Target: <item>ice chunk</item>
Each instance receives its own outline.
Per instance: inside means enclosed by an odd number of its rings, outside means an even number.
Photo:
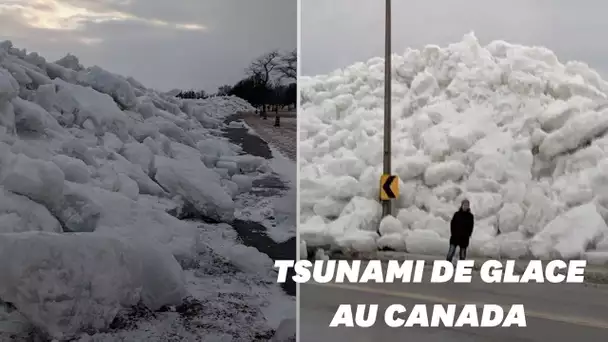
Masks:
[[[73,186],[66,182],[64,193],[64,197],[59,208],[55,210],[57,217],[62,223],[67,231],[74,232],[92,232],[96,230],[98,223],[103,211],[101,204],[97,203],[93,198],[83,192],[81,188]]]
[[[15,79],[10,73],[9,71],[1,67],[0,68],[0,103],[7,102],[16,97],[19,91],[19,83]]]
[[[329,197],[325,197],[327,198],[322,199],[315,203],[313,207],[313,211],[315,214],[325,218],[335,218],[339,216],[346,206],[348,202],[341,200],[337,200]]]
[[[449,246],[448,240],[439,236],[436,232],[429,230],[416,230],[408,233],[405,237],[405,242],[408,253],[426,255],[441,255],[446,254]]]
[[[530,257],[530,241],[520,232],[511,232],[513,233],[501,234],[497,240],[499,245],[500,251],[501,256],[510,259],[521,259]]]
[[[448,238],[450,235],[450,224],[441,218],[429,215],[424,218],[416,222],[412,226],[412,230],[428,230],[436,232],[440,237],[444,238]]]
[[[546,158],[551,158],[557,155],[574,149],[579,147],[583,144],[608,130],[608,111],[592,111],[580,114],[567,121],[565,125],[560,129],[548,135],[538,149]]]
[[[87,164],[91,166],[98,167],[98,164],[89,148],[82,141],[78,139],[73,139],[65,142],[62,146],[62,152],[67,155],[81,160]]]
[[[501,195],[494,193],[472,193],[465,196],[470,201],[471,209],[474,214],[476,218],[480,219],[489,217],[496,214],[503,204]]]
[[[351,155],[335,159],[330,160],[327,165],[328,172],[334,176],[341,176],[346,175],[354,178],[358,178],[366,167],[365,163],[361,160]]]
[[[173,255],[161,246],[153,244],[131,240],[128,245],[133,248],[141,264],[142,271],[141,278],[142,285],[141,292],[141,300],[144,305],[150,309],[155,311],[167,305],[177,305],[182,303],[182,301],[188,294],[185,285],[184,275],[181,267]]]
[[[109,132],[105,132],[102,137],[103,141],[103,146],[109,151],[116,152],[123,148],[124,143],[114,134]]]
[[[234,182],[230,180],[226,179],[221,179],[221,182],[222,186],[231,197],[234,198],[239,194],[239,189],[238,185]]]
[[[32,201],[26,197],[12,193],[0,188],[0,233],[4,233],[32,231],[62,232],[61,223],[49,212],[47,208],[40,204]]]
[[[379,249],[388,249],[398,251],[406,251],[406,246],[405,239],[403,234],[395,233],[388,233],[390,234],[383,235],[377,239],[377,244]]]
[[[333,238],[327,230],[327,226],[325,222],[322,217],[318,216],[313,216],[306,221],[298,225],[298,233],[302,240],[306,242],[308,247],[323,246],[331,245],[333,242]]]
[[[241,173],[245,173],[254,172],[265,165],[267,165],[267,161],[264,158],[251,155],[237,155],[239,156],[222,155],[218,161],[229,161],[236,162]]]
[[[134,201],[119,193],[92,186],[66,182],[65,201],[58,215],[66,227],[70,227],[72,231],[76,231],[101,233],[158,244],[167,248],[180,260],[191,260],[199,247],[199,234],[196,226],[177,219],[158,207],[150,206],[149,201],[141,200]]]
[[[523,231],[532,234],[538,234],[548,222],[552,220],[558,215],[559,209],[557,205],[543,194],[539,193],[535,193],[531,191],[527,196],[526,199],[529,205],[520,228]]]
[[[126,109],[134,108],[137,104],[135,95],[131,86],[124,78],[104,70],[97,66],[89,68],[86,74],[86,82],[94,89],[98,91],[109,95],[121,106]]]
[[[502,233],[509,233],[517,231],[524,218],[524,212],[520,205],[515,203],[505,203],[498,213],[498,218],[499,228]]]
[[[153,117],[146,120],[147,123],[150,123],[157,127],[158,131],[172,140],[180,143],[190,147],[194,147],[195,143],[191,136],[185,130],[181,128],[173,122],[167,120],[159,117]]]
[[[112,153],[110,156],[111,160],[106,165],[118,174],[124,174],[136,182],[140,193],[159,196],[165,196],[166,194],[164,189],[147,175],[138,164],[134,164],[130,162],[122,156],[116,153]],[[101,170],[105,167],[103,166],[98,170]]]
[[[55,338],[65,338],[86,328],[102,329],[109,325],[120,308],[135,305],[140,297],[141,271],[135,253],[124,244],[114,239],[87,235],[53,235],[46,233],[21,233],[0,235],[0,269],[4,278],[0,286],[0,297],[5,301],[10,302],[33,323]]]
[[[130,245],[113,238],[91,235],[64,235],[45,233],[22,233],[0,235],[0,269],[3,275],[3,281],[0,285],[0,296],[4,300],[10,302],[33,323],[53,337],[59,339],[68,338],[87,329],[103,329],[109,326],[120,308],[134,306],[140,299],[153,310],[163,305],[179,303],[186,292],[181,276],[181,269],[173,257],[158,250]]]
[[[234,174],[231,178],[232,181],[237,184],[239,191],[239,193],[244,193],[250,191],[252,188],[253,181],[251,177],[244,175]]]
[[[332,197],[339,200],[347,200],[354,197],[359,192],[358,180],[350,176],[341,176],[333,179],[333,185],[329,190]]]
[[[65,176],[65,180],[73,182],[85,184],[89,182],[90,178],[90,174],[89,170],[87,166],[82,160],[63,155],[54,155],[52,160],[63,172]]]
[[[416,207],[409,207],[411,208],[403,209],[399,210],[397,217],[398,220],[402,223],[405,228],[412,228],[415,223],[423,220],[428,217],[428,213],[425,212]]]
[[[40,134],[49,134],[53,131],[57,133],[61,133],[65,131],[50,114],[46,110],[35,103],[23,100],[19,98],[15,98],[12,102],[14,107],[15,117],[15,124],[17,129],[20,134],[29,134],[33,133]]]
[[[384,236],[385,235],[393,234],[396,233],[401,234],[405,231],[402,224],[398,219],[390,215],[383,218],[380,223],[379,230],[380,234]]]
[[[156,176],[156,180],[166,189],[174,195],[179,195],[183,197],[188,201],[203,215],[224,221],[232,221],[234,214],[234,204],[230,195],[221,187],[219,175],[206,167],[202,162],[195,160],[189,163],[184,163],[164,157],[155,157]]]
[[[117,173],[117,192],[121,193],[127,197],[134,200],[138,198],[139,192],[139,188],[136,182],[123,173]]]
[[[546,259],[558,258],[569,259],[573,259],[580,258],[587,249],[592,245],[597,243],[604,235],[608,233],[608,227],[598,212],[594,204],[590,203],[573,208],[549,222],[531,241],[531,250],[535,257]]]
[[[274,262],[267,255],[260,252],[254,247],[236,244],[229,251],[229,260],[235,265],[244,271],[256,274],[270,274],[274,272],[273,267]]]
[[[131,142],[124,145],[122,149],[121,154],[128,160],[132,163],[140,166],[145,173],[149,175],[152,169],[154,157],[154,155],[148,146],[140,143],[135,142]]]
[[[5,165],[0,175],[0,183],[8,190],[27,197],[37,202],[42,203],[51,208],[55,208],[62,199],[64,183],[64,174],[58,166],[51,162],[36,159],[32,159],[22,154],[17,154],[11,162]]]
[[[448,161],[440,163],[433,164],[426,169],[424,176],[425,183],[429,186],[435,186],[447,181],[456,181],[460,180],[466,171],[466,167],[460,162],[456,161]]]
[[[340,235],[333,235],[337,246],[341,249],[350,252],[350,251],[363,252],[369,252],[377,250],[377,245],[376,241],[378,237],[375,232],[360,230],[351,230],[346,232],[346,234]]]
[[[429,157],[422,155],[417,156],[407,157],[401,160],[398,160],[395,167],[395,172],[400,178],[405,181],[415,178],[423,174],[427,168],[432,163]]]
[[[233,175],[237,173],[239,171],[237,162],[233,161],[230,161],[220,160],[214,165],[218,168],[222,168],[227,170],[229,175]]]
[[[475,174],[481,178],[485,178],[490,179],[497,182],[501,182],[505,174],[506,166],[507,164],[505,160],[502,156],[494,155],[490,156],[485,156],[481,158],[475,163],[474,170]]]
[[[71,69],[76,71],[80,71],[84,69],[79,60],[77,57],[68,53],[67,55],[60,59],[55,62],[55,64],[59,65],[65,68]]]
[[[207,155],[218,157],[226,155],[232,156],[236,155],[236,147],[224,141],[216,139],[205,139],[197,142],[197,147],[202,154]]]
[[[380,204],[376,201],[360,197],[354,197],[346,206],[342,212],[341,217],[349,218],[348,220],[350,224],[347,226],[349,230],[356,230],[358,229],[375,231],[380,219],[381,209]]]
[[[87,234],[18,233],[0,235],[0,269],[3,275],[3,281],[0,285],[0,298],[11,303],[33,323],[54,338],[61,339],[69,338],[87,329],[103,329],[108,327],[120,308],[134,306],[140,299],[153,310],[163,305],[178,304],[186,293],[180,267],[170,254],[139,245],[130,245],[114,238]]]
[[[434,195],[445,200],[450,202],[453,201],[462,194],[462,190],[460,186],[450,182],[448,182],[440,186],[434,188],[433,191]]]
[[[52,81],[58,88],[56,102],[55,100],[56,109],[65,114],[62,116],[71,115],[74,117],[74,124],[81,126],[88,120],[92,121],[97,132],[101,135],[105,132],[111,132],[115,134],[120,138],[126,140],[128,134],[125,116],[115,103],[112,98],[107,95],[98,92],[88,87],[71,84],[61,80],[56,79]]]

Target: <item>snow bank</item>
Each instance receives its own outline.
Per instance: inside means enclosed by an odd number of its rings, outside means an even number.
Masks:
[[[69,55],[51,64],[37,54],[14,48],[11,42],[0,43],[0,272],[3,280],[0,285],[0,301],[10,302],[32,323],[54,337],[66,336],[85,330],[107,328],[119,309],[141,302],[150,309],[155,310],[166,304],[179,304],[185,293],[180,263],[186,265],[200,257],[200,232],[196,225],[176,218],[188,215],[229,223],[234,219],[234,196],[251,188],[250,171],[255,171],[265,163],[251,156],[240,156],[240,148],[216,136],[226,116],[253,109],[247,102],[235,97],[214,97],[202,100],[184,100],[147,88],[133,78],[117,75],[98,67],[84,68],[75,56]]]
[[[146,246],[134,245],[112,238],[85,234],[15,233],[11,234],[0,234],[0,271],[3,275],[3,280],[0,284],[0,299],[12,304],[32,322],[54,338],[66,338],[84,329],[99,329],[107,327],[114,318],[119,309],[132,306],[141,301],[155,310],[164,305],[179,304],[186,293],[180,267],[171,254]]]
[[[592,255],[608,232],[605,221],[608,217],[608,191],[606,173],[608,169],[608,110],[605,105],[608,98],[608,85],[597,72],[580,62],[561,63],[551,51],[541,47],[527,47],[496,40],[483,47],[472,33],[459,42],[445,47],[430,45],[420,50],[409,49],[402,55],[392,55],[393,92],[393,172],[400,176],[401,197],[394,204],[396,217],[379,221],[378,186],[382,168],[383,104],[383,58],[375,58],[325,75],[299,78],[301,93],[301,224],[299,230],[308,247],[331,245],[344,248],[389,248],[416,253],[441,254],[446,253],[450,219],[462,199],[469,198],[477,221],[471,244],[471,253],[488,256],[577,258]],[[369,236],[379,228],[381,237]]]

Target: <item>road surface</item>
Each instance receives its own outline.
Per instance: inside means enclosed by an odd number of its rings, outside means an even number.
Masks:
[[[274,112],[269,113],[269,118],[265,120],[262,119],[259,114],[249,113],[242,113],[240,114],[244,121],[264,140],[278,148],[282,154],[294,161],[296,161],[297,155],[297,117],[295,112],[287,112],[279,113],[280,118],[280,127],[275,127]]]
[[[478,280],[468,284],[429,284],[428,279],[422,284],[319,284],[309,283],[300,285],[300,342],[337,341],[359,342],[376,341],[402,341],[408,338],[419,338],[418,341],[515,341],[578,341],[583,342],[608,341],[608,286],[575,284],[484,284]],[[401,304],[410,309],[416,304],[429,304],[429,317],[432,304],[496,304],[508,306],[515,304],[525,304],[527,327],[495,328],[403,328],[389,328],[384,322],[384,311],[390,304]],[[328,327],[339,304],[379,304],[378,317],[375,326],[368,328],[332,328]],[[430,274],[430,269],[425,269],[425,274]],[[401,318],[408,318],[405,313]]]
[[[287,259],[295,259],[296,255],[296,238],[292,237],[286,241],[279,243],[273,240],[267,235],[265,227],[260,223],[248,221],[236,220],[231,224],[237,232],[241,241],[247,246],[253,247],[262,253],[267,254],[272,260]],[[242,114],[237,114],[229,117],[225,120],[224,137],[228,138],[232,143],[241,146],[244,154],[270,159],[273,157],[272,152],[267,142],[258,136],[251,134],[246,128],[230,127],[229,124],[233,121],[237,121],[242,119]],[[261,200],[269,197],[282,196],[288,189],[282,179],[277,175],[272,175],[254,181],[251,193]],[[296,285],[292,280],[282,284],[283,288],[288,295],[292,296],[296,296]]]

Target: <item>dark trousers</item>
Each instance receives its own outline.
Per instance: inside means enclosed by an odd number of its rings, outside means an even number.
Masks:
[[[454,256],[456,251],[457,246],[452,244],[451,243],[449,249],[448,254],[446,260],[452,262]],[[459,260],[465,260],[466,258],[466,252],[467,248],[459,247]]]

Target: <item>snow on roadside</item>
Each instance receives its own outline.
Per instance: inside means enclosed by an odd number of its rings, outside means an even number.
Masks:
[[[297,183],[297,172],[295,163],[283,155],[269,143],[273,157],[269,162],[269,167],[272,172],[277,175],[284,184],[287,189],[271,197],[261,198],[254,194],[245,193],[238,196],[239,205],[235,212],[236,218],[247,221],[252,221],[262,224],[266,229],[267,235],[275,241],[279,243],[286,241],[296,235]],[[255,178],[259,180],[269,175],[263,175]]]
[[[160,342],[173,339],[199,341],[242,341],[267,340],[274,332],[285,318],[295,317],[295,298],[286,295],[276,283],[276,275],[269,258],[255,249],[238,243],[236,231],[228,224],[203,224],[195,222],[187,222],[197,226],[201,234],[201,242],[204,247],[199,250],[198,264],[191,264],[184,272],[185,287],[190,296],[183,305],[158,312],[146,312],[135,315],[128,313],[120,318],[121,325],[129,327],[91,335],[82,334],[77,341],[84,342],[115,341],[119,340]]]
[[[273,158],[270,162],[270,168],[279,175],[282,180],[286,182],[288,189],[282,196],[274,199],[274,205],[277,225],[284,227],[284,232],[295,237],[297,225],[296,219],[297,201],[297,168],[296,163],[279,152],[279,150],[271,147]]]
[[[242,120],[242,124],[244,128],[245,127],[250,135],[255,136],[261,138],[259,134],[248,124],[244,121],[246,120]]]
[[[0,288],[0,337],[23,338],[77,338],[83,341],[149,340],[162,342],[180,335],[180,340],[194,339],[198,336],[252,340],[258,335],[270,334],[279,324],[275,315],[295,314],[293,299],[283,294],[269,273],[268,257],[237,242],[232,227],[225,225],[206,226],[186,219],[230,222],[239,208],[236,197],[251,190],[249,179],[266,171],[266,163],[258,158],[239,155],[240,148],[218,137],[224,118],[237,112],[253,110],[249,103],[234,97],[217,97],[201,100],[182,100],[147,88],[132,78],[113,74],[98,67],[85,68],[71,54],[52,64],[37,54],[15,48],[10,41],[0,44],[0,241],[2,258],[0,268],[5,276]],[[221,316],[225,325],[206,329]],[[209,233],[220,234],[220,238],[210,240]]]

